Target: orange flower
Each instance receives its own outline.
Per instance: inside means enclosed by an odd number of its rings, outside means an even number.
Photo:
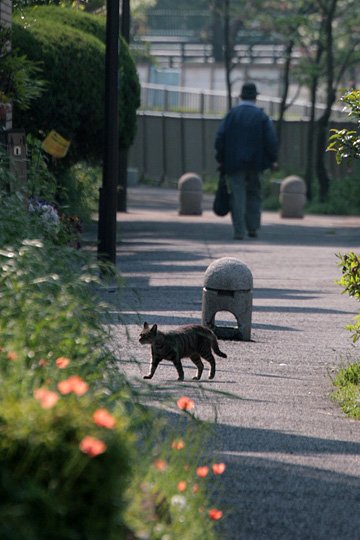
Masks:
[[[69,377],[68,381],[70,381],[72,386],[72,390],[76,395],[81,396],[85,394],[88,390],[89,389],[89,385],[78,376],[76,375]]]
[[[60,393],[64,394],[68,394],[72,392],[79,396],[83,395],[87,392],[89,388],[88,384],[84,381],[77,375],[73,375],[67,379],[59,382],[57,386]]]
[[[211,519],[216,521],[217,520],[221,519],[223,515],[223,513],[222,511],[215,508],[213,508],[209,510],[208,514]]]
[[[56,364],[60,369],[64,369],[65,368],[70,364],[70,360],[68,358],[64,357],[60,357],[56,359]]]
[[[226,465],[223,463],[216,463],[212,465],[212,469],[214,474],[218,475],[222,474],[225,470],[226,469]]]
[[[182,492],[186,490],[187,485],[186,481],[179,481],[178,486],[177,484],[178,491]]]
[[[158,459],[153,462],[155,468],[162,472],[166,470],[167,468],[167,463],[165,460],[161,459]]]
[[[198,493],[200,489],[199,485],[197,483],[195,484],[194,484],[192,489],[193,493]]]
[[[116,424],[116,420],[106,409],[102,408],[100,408],[95,411],[93,415],[93,419],[95,423],[99,426],[104,427],[109,429],[113,429],[114,428]]]
[[[10,361],[14,361],[17,360],[18,356],[16,352],[12,351],[9,351],[7,355],[7,359]]]
[[[206,477],[208,475],[209,469],[207,466],[201,466],[196,469],[196,472],[199,477],[202,478]]]
[[[80,450],[91,457],[95,457],[105,452],[107,448],[104,442],[91,436],[87,436],[82,439],[79,445]]]
[[[72,390],[72,386],[68,379],[61,381],[57,384],[57,387],[60,393],[64,395],[69,394]]]
[[[182,396],[182,397],[178,399],[177,404],[178,407],[182,410],[188,411],[193,409],[195,406],[195,405],[194,401],[189,398],[185,396]]]
[[[181,439],[176,439],[172,442],[171,447],[173,449],[180,450],[184,448],[185,446],[185,444],[183,440]]]
[[[39,388],[34,391],[34,395],[35,399],[39,401],[42,408],[47,409],[49,409],[53,407],[57,402],[59,398],[59,397],[55,392],[47,390],[46,388],[42,387],[43,388]]]

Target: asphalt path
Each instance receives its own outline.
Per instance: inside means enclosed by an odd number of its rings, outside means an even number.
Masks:
[[[158,369],[150,384],[154,391],[153,406],[166,408],[160,397],[167,392],[174,400],[185,394],[195,399],[197,416],[215,422],[215,433],[208,451],[214,453],[214,458],[228,464],[223,477],[224,488],[220,503],[225,514],[219,529],[220,540],[360,540],[360,423],[346,417],[331,397],[333,389],[332,378],[337,369],[358,358],[358,348],[352,345],[349,331],[344,328],[358,311],[359,303],[343,294],[336,281],[341,275],[336,254],[360,250],[360,217],[307,216],[303,219],[282,219],[278,213],[263,212],[261,233],[257,239],[233,240],[230,217],[218,218],[211,211],[211,197],[204,197],[203,216],[179,216],[177,191],[147,187],[136,187],[128,189],[128,213],[118,213],[117,266],[126,282],[112,328],[116,350],[120,359],[120,367],[135,385],[148,371],[150,350],[138,343],[138,335],[144,320],[165,330],[184,324],[201,321],[203,276],[209,264],[220,257],[234,256],[250,267],[254,280],[254,292],[251,342],[221,341],[219,347],[229,355],[227,359],[218,358],[215,381],[208,381],[205,371],[201,383],[191,381],[196,370],[189,360],[184,361],[185,383],[177,383],[175,367],[165,362]],[[230,313],[220,312],[216,318],[216,324],[235,326],[235,321]]]

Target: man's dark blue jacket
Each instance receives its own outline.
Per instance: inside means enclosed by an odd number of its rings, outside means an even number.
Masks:
[[[225,174],[234,174],[242,170],[249,169],[254,169],[258,171],[262,171],[270,167],[272,163],[277,162],[277,140],[273,124],[269,117],[252,101],[241,101],[237,106],[233,107],[223,120],[217,132],[215,142],[216,158]]]

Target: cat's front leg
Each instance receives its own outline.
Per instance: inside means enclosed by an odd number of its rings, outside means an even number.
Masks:
[[[161,360],[161,358],[157,357],[152,357],[151,363],[150,370],[149,374],[144,376],[143,379],[151,379],[153,376]]]
[[[178,381],[183,381],[184,379],[184,373],[182,365],[181,360],[177,358],[173,358],[172,360],[178,373]]]

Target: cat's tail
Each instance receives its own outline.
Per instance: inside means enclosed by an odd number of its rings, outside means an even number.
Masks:
[[[223,358],[227,358],[227,354],[226,354],[220,350],[216,336],[215,335],[212,341],[212,348],[215,353],[219,356]]]

